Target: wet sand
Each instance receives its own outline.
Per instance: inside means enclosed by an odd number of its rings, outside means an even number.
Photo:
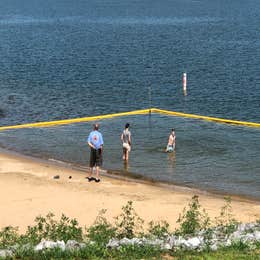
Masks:
[[[219,215],[221,207],[225,204],[224,196],[212,194],[200,191],[179,187],[162,187],[145,183],[117,179],[107,176],[101,176],[101,183],[89,182],[86,179],[87,173],[61,165],[56,165],[47,161],[35,160],[29,157],[4,152],[0,152],[0,228],[10,225],[19,227],[20,231],[23,233],[28,225],[32,225],[36,216],[41,215],[45,215],[49,212],[53,212],[59,219],[62,213],[71,218],[76,218],[79,222],[81,226],[90,226],[93,222],[101,209],[107,209],[106,215],[107,219],[113,222],[115,217],[121,213],[122,206],[126,205],[127,201],[131,200],[138,215],[146,221],[144,222],[165,220],[169,223],[172,230],[177,226],[176,221],[183,208],[188,205],[193,195],[199,195],[199,201],[206,210],[212,219]],[[236,197],[232,197],[232,206],[234,217],[241,222],[250,222],[260,218],[260,201],[248,200]],[[54,175],[59,175],[60,179],[54,179]]]

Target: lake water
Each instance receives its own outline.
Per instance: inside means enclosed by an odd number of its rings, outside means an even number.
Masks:
[[[0,125],[7,125],[81,117],[147,108],[151,106],[176,111],[245,121],[260,122],[260,1],[254,0],[202,0],[131,1],[107,0],[72,1],[62,0],[57,1],[43,0],[22,2],[17,0],[1,0],[0,5]],[[127,171],[131,173],[137,173],[155,180],[220,192],[260,198],[260,129],[219,124],[198,120],[154,114],[150,116],[131,116],[100,121],[105,142],[104,169],[125,170],[121,157],[121,146],[119,137],[126,122],[130,122],[133,138],[133,146]],[[88,164],[88,149],[86,145],[86,139],[91,127],[91,122],[43,129],[25,129],[0,132],[0,146],[6,148],[41,158],[58,160],[84,166]],[[176,127],[177,143],[176,153],[169,155],[163,152],[171,127]],[[188,95],[184,96],[182,92],[182,72],[188,72]]]

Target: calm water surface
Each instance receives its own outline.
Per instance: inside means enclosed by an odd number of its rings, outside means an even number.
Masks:
[[[55,1],[45,0],[31,1],[3,0],[0,3],[0,125],[9,125],[30,122],[55,120],[110,113],[146,108],[150,106],[189,113],[247,121],[260,122],[259,106],[260,102],[260,2],[256,0],[205,0],[127,1],[109,0],[70,1],[64,0]],[[260,198],[260,134],[259,129],[216,124],[197,120],[155,115],[150,116],[134,116],[101,121],[101,127],[105,141],[104,167],[108,169],[124,170],[121,158],[120,133],[125,123],[130,121],[133,137],[133,150],[127,171],[141,174],[154,179],[210,190]],[[0,146],[42,158],[51,158],[85,166],[88,162],[88,150],[85,143],[92,124],[76,124],[61,127],[0,132]],[[177,149],[175,154],[167,155],[163,151],[171,127],[175,127],[177,136]],[[181,88],[181,78],[184,71],[188,73],[188,95],[184,98]]]

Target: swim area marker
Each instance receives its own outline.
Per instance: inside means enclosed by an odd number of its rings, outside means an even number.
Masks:
[[[87,117],[71,119],[59,120],[55,121],[43,122],[30,123],[18,125],[8,126],[4,126],[0,127],[0,131],[6,130],[26,128],[35,128],[48,127],[62,125],[77,123],[107,119],[117,117],[127,116],[134,115],[142,115],[154,113],[165,114],[171,116],[184,117],[198,119],[220,123],[228,124],[232,124],[250,127],[255,127],[260,128],[260,123],[232,120],[205,116],[185,113],[166,110],[159,109],[155,108],[148,108],[150,109],[136,110],[128,112],[123,112],[111,114],[102,115]]]

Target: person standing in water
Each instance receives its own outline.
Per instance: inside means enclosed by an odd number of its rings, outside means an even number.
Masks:
[[[168,139],[168,143],[166,148],[166,152],[173,152],[175,149],[176,139],[175,130],[174,127],[171,131],[171,132]]]
[[[125,126],[125,130],[124,128],[122,135],[121,133],[121,138],[123,149],[123,160],[125,160],[127,162],[129,158],[129,153],[131,150],[131,132],[129,130],[130,125],[128,122]]]

